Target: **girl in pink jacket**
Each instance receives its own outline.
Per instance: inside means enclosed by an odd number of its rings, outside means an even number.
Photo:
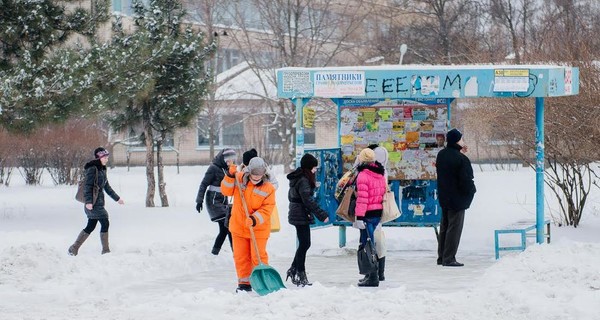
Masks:
[[[380,222],[383,209],[383,197],[387,188],[387,184],[385,176],[385,169],[379,162],[375,161],[375,154],[372,149],[366,148],[359,153],[358,159],[360,163],[357,168],[358,174],[356,181],[356,205],[355,212],[356,220],[353,224],[354,227],[360,229],[360,246],[364,246],[369,237],[375,246],[373,237],[374,231],[377,226]],[[366,280],[358,283],[358,286],[375,287],[379,285],[378,271],[368,275]]]

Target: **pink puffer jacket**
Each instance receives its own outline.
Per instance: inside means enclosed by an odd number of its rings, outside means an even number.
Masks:
[[[382,203],[384,194],[385,194],[387,187],[387,182],[384,176],[384,169],[379,163],[371,163],[359,166],[360,171],[357,177],[356,184],[357,197],[355,213],[357,217],[364,217],[367,211],[383,209]]]

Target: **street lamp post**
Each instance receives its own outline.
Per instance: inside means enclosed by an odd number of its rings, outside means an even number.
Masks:
[[[403,43],[400,47],[400,54],[399,65],[402,65],[403,61],[404,54],[406,53],[407,49],[407,45]]]

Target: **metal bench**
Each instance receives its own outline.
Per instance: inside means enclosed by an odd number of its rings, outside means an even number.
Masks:
[[[526,238],[536,238],[536,222],[532,220],[522,220],[498,230],[495,230],[495,258],[499,259],[500,255],[500,251],[515,251],[513,250],[523,251],[526,249],[527,243]],[[500,246],[499,241],[499,234],[509,234],[511,233],[520,234],[521,238],[521,246]],[[547,243],[550,243],[551,237],[550,220],[545,220],[543,222],[546,226],[544,236],[546,239]]]

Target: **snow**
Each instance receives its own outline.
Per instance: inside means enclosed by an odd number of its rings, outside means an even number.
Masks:
[[[266,69],[252,70],[248,62],[243,62],[221,73],[216,76],[216,81],[219,85],[216,91],[215,95],[218,100],[261,100],[265,97],[272,99],[277,99],[277,88],[273,81],[274,73],[274,69]],[[259,72],[258,77],[256,72]]]
[[[500,260],[494,260],[493,230],[523,218],[533,219],[535,215],[535,172],[527,168],[505,171],[482,170],[475,166],[478,191],[472,207],[467,212],[463,236],[457,258],[466,265],[462,269],[436,266],[436,244],[433,230],[426,228],[385,228],[388,246],[386,280],[377,288],[359,288],[355,254],[359,231],[347,229],[347,247],[338,249],[338,228],[314,229],[307,264],[308,278],[315,283],[312,287],[297,288],[286,282],[288,288],[262,297],[252,293],[235,294],[236,278],[230,249],[226,246],[218,256],[211,255],[210,250],[218,229],[205,212],[198,214],[194,209],[196,190],[207,167],[182,167],[179,175],[173,166],[166,169],[170,208],[144,208],[145,169],[140,167],[109,169],[111,186],[126,200],[123,206],[109,200],[111,254],[100,255],[99,226],[81,248],[78,257],[67,256],[67,249],[86,222],[81,205],[74,200],[75,186],[53,186],[48,175],[41,186],[26,186],[19,175],[12,176],[11,187],[0,187],[0,319],[296,319],[300,318],[327,319],[600,319],[597,308],[600,303],[600,238],[599,194],[594,190],[579,229],[552,227],[552,244],[532,245],[523,253],[503,253]],[[276,168],[280,185],[277,196],[282,226],[281,231],[272,235],[268,247],[271,265],[283,275],[291,262],[295,247],[295,231],[286,221],[287,185],[281,166]],[[547,204],[556,211],[556,205],[547,193]]]

